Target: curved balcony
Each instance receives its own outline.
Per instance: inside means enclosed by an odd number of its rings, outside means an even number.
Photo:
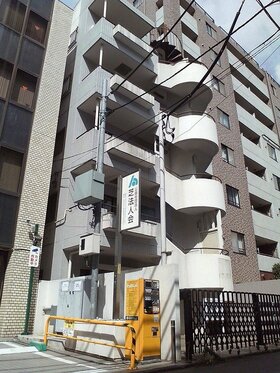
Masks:
[[[166,170],[166,202],[176,210],[187,214],[194,215],[219,210],[221,211],[223,216],[225,213],[225,207],[223,187],[221,181],[216,177],[206,174],[187,175],[181,176],[172,174]]]
[[[173,144],[185,151],[189,151],[196,155],[197,152],[197,159],[202,163],[209,164],[214,156],[219,150],[217,132],[215,121],[209,115],[201,114],[191,115],[183,116],[178,119],[177,125],[175,125],[175,128]]]
[[[233,290],[233,286],[231,264],[231,258],[230,258],[227,250],[217,248],[183,249],[168,239],[167,242],[167,250],[173,253],[169,258],[169,262],[177,263],[179,266],[179,289],[198,288],[202,288],[226,290]]]
[[[207,67],[200,63],[194,63],[187,66],[190,62],[187,60],[182,60],[173,65],[161,63],[158,64],[158,74],[156,83],[162,83],[160,93],[164,98],[165,102],[169,107],[177,102],[182,98],[191,93],[206,73],[207,71]],[[204,112],[212,98],[212,92],[208,77],[205,82],[195,94],[189,102],[184,104],[177,111],[177,115],[187,111]],[[170,76],[174,76],[172,78],[168,79]],[[168,80],[164,82],[167,78]]]

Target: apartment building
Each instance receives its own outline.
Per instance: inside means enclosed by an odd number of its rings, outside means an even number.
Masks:
[[[117,178],[141,169],[141,227],[123,233],[122,262],[123,270],[162,265],[162,257],[166,254],[166,262],[178,265],[180,289],[195,288],[232,289],[232,283],[270,278],[273,263],[278,262],[279,181],[280,171],[277,161],[279,142],[277,131],[279,124],[279,85],[250,58],[244,58],[246,52],[232,39],[209,77],[195,95],[181,105],[176,105],[194,89],[218,53],[219,47],[202,56],[213,45],[226,36],[225,32],[216,26],[213,19],[195,2],[191,8],[186,0],[109,0],[81,0],[75,8],[59,118],[55,156],[53,166],[42,260],[42,279],[53,280],[90,274],[90,259],[78,255],[80,236],[94,233],[94,207],[77,204],[75,200],[76,178],[96,167],[100,103],[103,81],[108,80],[107,116],[104,160],[105,194],[102,209],[102,223],[99,265],[99,272],[113,272],[116,226]],[[186,10],[188,10],[166,39],[160,45],[156,44]],[[173,109],[167,120],[161,116]],[[147,57],[134,74],[128,75]],[[163,214],[162,201],[167,212]],[[164,130],[165,140],[160,139]],[[149,54],[156,45],[154,53]]]
[[[43,237],[44,225],[56,132],[58,114],[72,13],[70,9],[60,2],[51,0],[40,1],[34,0],[2,0],[0,4],[0,126],[1,130],[0,147],[0,337],[13,336],[23,332],[27,300],[30,269],[29,264],[29,253],[32,242],[32,224],[39,224],[39,235]],[[34,295],[35,296],[39,270],[35,270]]]

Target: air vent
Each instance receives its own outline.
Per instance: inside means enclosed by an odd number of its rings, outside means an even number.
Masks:
[[[119,74],[120,75],[125,76],[133,70],[128,66],[124,64],[120,64],[116,69],[115,67],[115,72]]]

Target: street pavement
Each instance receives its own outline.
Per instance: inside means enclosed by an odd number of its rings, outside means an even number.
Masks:
[[[52,351],[40,352],[34,347],[27,346],[12,342],[0,342],[0,372],[3,373],[9,372],[10,373],[77,373],[89,373],[93,372],[98,373],[109,373],[127,371],[128,366],[128,362],[115,364],[108,361],[103,361],[97,362],[96,359],[83,358],[83,355],[76,357],[61,353],[57,353]]]

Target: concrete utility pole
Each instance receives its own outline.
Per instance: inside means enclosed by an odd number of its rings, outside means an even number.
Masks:
[[[167,263],[166,240],[166,215],[165,192],[165,173],[164,150],[164,132],[163,134],[165,123],[163,117],[159,127],[159,155],[160,159],[159,163],[160,173],[160,216],[161,248],[161,264],[164,265]]]
[[[106,114],[107,92],[108,82],[106,79],[103,81],[102,96],[99,114],[99,128],[98,147],[96,167],[96,172],[103,173],[104,154],[105,138]],[[97,318],[97,310],[98,288],[98,280],[99,258],[99,254],[93,254],[91,258],[91,286],[90,301],[91,305],[90,314],[91,318]],[[94,232],[100,234],[101,230],[101,210],[102,202],[95,203],[95,217]]]

